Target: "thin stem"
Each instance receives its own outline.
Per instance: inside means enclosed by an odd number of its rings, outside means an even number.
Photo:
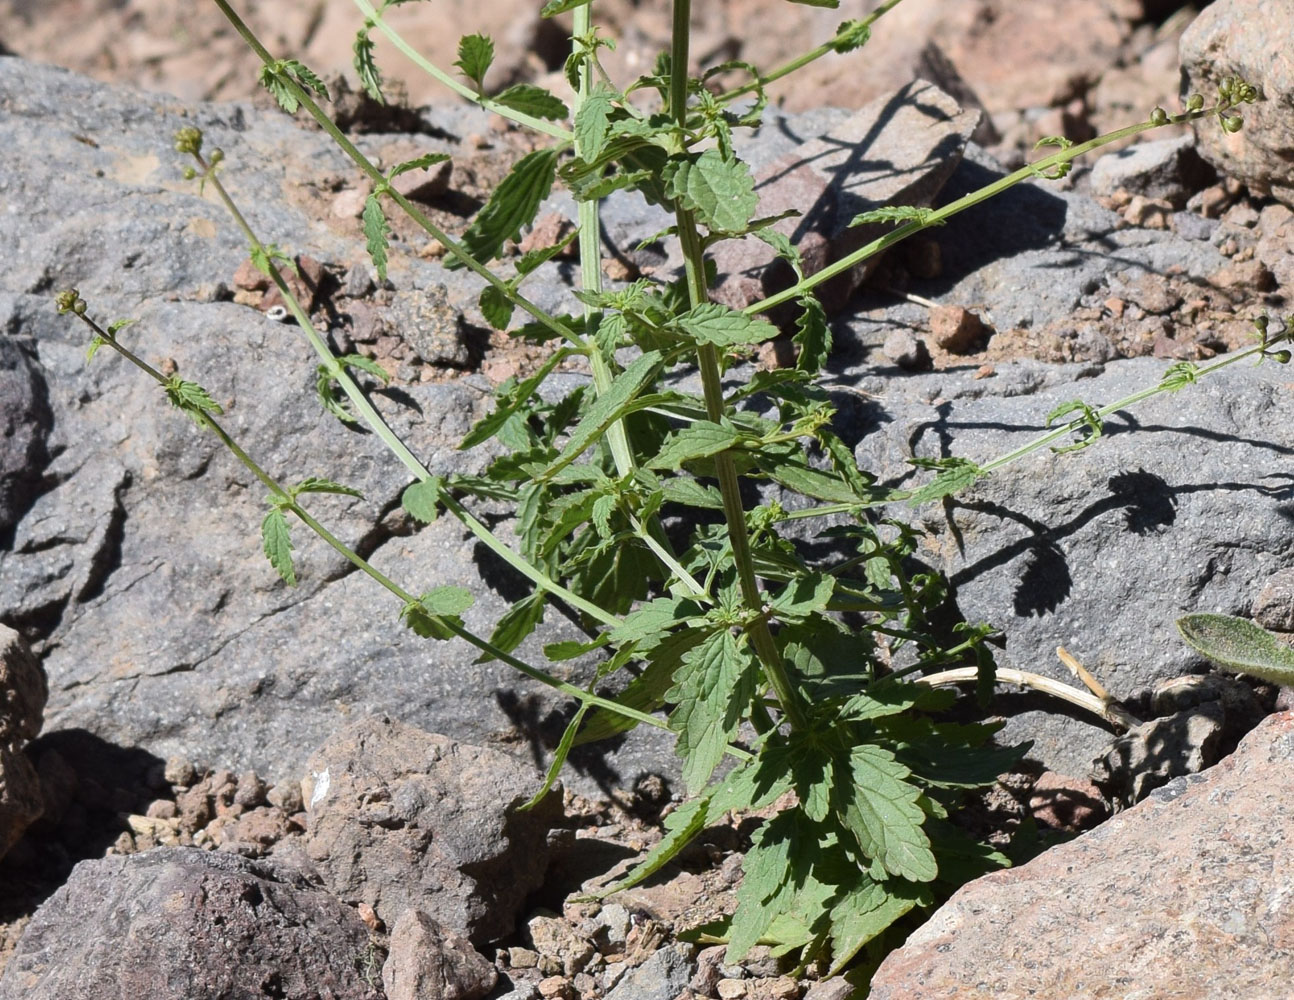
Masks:
[[[344,153],[373,181],[377,189],[389,197],[418,225],[446,249],[450,255],[502,293],[506,298],[541,324],[582,351],[588,351],[588,345],[575,331],[530,301],[474,258],[463,245],[446,234],[404,196],[389,187],[384,174],[363,154],[322,110],[308,93],[289,78],[281,81]],[[228,20],[267,66],[272,66],[277,62],[225,0],[213,0]]]
[[[563,141],[570,141],[573,137],[571,132],[549,121],[523,113],[498,102],[479,93],[435,66],[404,40],[400,34],[386,23],[381,14],[377,12],[367,0],[353,0],[356,6],[374,26],[408,58],[423,71],[465,99],[503,117]]]
[[[995,196],[1026,179],[1040,177],[1050,170],[1069,163],[1080,156],[1114,142],[1164,125],[1190,122],[1217,113],[1218,107],[1169,116],[1162,123],[1152,120],[1135,124],[1066,148],[1026,166],[929,213],[923,221],[908,222],[781,292],[777,293],[745,307],[744,311],[748,316],[767,311],[844,272],[909,237]]]
[[[1063,700],[1098,716],[1113,725],[1125,730],[1139,723],[1136,719],[1115,703],[1105,701],[1088,692],[1039,674],[1008,668],[996,668],[997,681],[1031,688]],[[975,682],[978,678],[979,667],[963,667],[914,678],[914,682],[931,686],[943,686]]]
[[[754,80],[723,93],[717,100],[725,104],[745,94],[753,92],[797,71],[805,66],[828,54],[836,51],[836,39],[834,38],[760,76]],[[869,28],[878,19],[898,4],[902,0],[887,0],[856,23]]]
[[[764,604],[755,572],[736,468],[730,452],[720,452],[713,459],[722,499],[732,553],[743,601],[751,610],[759,611]],[[802,730],[807,724],[807,716],[785,667],[765,617],[761,615],[749,628],[751,642],[786,717],[793,728]],[[670,108],[672,117],[682,126],[686,116],[690,0],[674,0]],[[709,301],[705,279],[704,252],[693,213],[678,206],[676,210],[677,227],[682,248],[690,304],[694,307]],[[708,418],[715,423],[720,422],[725,411],[718,351],[712,344],[698,346],[698,361]]]

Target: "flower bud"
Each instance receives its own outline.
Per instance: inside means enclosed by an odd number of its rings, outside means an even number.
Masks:
[[[1155,107],[1150,116],[1150,122],[1156,126],[1162,126],[1168,124],[1169,117],[1166,111],[1161,107]]]
[[[203,139],[202,132],[195,127],[190,126],[177,130],[174,136],[174,148],[178,152],[196,155],[200,152]]]
[[[1202,110],[1204,103],[1204,99],[1202,95],[1198,94],[1193,94],[1188,99],[1186,103],[1186,107],[1189,112],[1196,112]]]

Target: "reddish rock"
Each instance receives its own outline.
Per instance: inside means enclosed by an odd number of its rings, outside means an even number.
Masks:
[[[1098,788],[1089,780],[1073,778],[1048,770],[1040,776],[1030,792],[1029,809],[1035,821],[1057,830],[1076,831],[1093,828],[1107,817],[1108,810]]]
[[[388,1000],[478,1000],[492,990],[498,978],[494,967],[476,951],[466,938],[449,930],[420,910],[406,910],[396,922],[390,938],[389,955],[382,969],[382,980]]]
[[[930,311],[930,325],[932,337],[937,346],[951,353],[958,354],[969,353],[982,346],[989,331],[977,315],[958,305],[940,305]]]
[[[955,997],[959,1000],[1023,1000],[1027,998],[1171,996],[1180,1000],[1287,996],[1294,973],[1294,923],[1286,875],[1294,866],[1294,838],[1289,835],[1294,809],[1294,783],[1287,779],[1294,762],[1294,714],[1271,716],[1243,741],[1235,753],[1205,774],[1178,779],[1080,838],[1052,849],[1020,868],[993,873],[962,888],[881,965],[872,981],[869,1000],[908,1000]]]

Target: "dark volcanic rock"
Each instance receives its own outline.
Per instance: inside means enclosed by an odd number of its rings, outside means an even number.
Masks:
[[[548,863],[547,831],[561,814],[561,794],[555,791],[529,812],[518,809],[537,791],[542,778],[526,764],[500,752],[464,744],[384,718],[372,717],[343,730],[310,758],[305,790],[309,814],[306,850],[332,891],[349,902],[367,902],[389,927],[408,909],[416,908],[481,945],[510,932],[526,895],[540,886]]]
[[[0,624],[0,858],[17,841],[27,827],[40,816],[44,808],[44,799],[36,769],[24,751],[25,745],[39,734],[48,692],[44,670],[21,637],[11,629]]]
[[[376,985],[381,962],[369,943],[367,930],[355,912],[300,876],[264,863],[192,848],[164,848],[142,854],[84,862],[76,867],[69,882],[37,911],[0,979],[2,1000],[203,1000],[207,998],[279,997],[288,1000],[366,1000],[382,996]]]

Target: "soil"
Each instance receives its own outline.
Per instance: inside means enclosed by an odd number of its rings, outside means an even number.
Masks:
[[[60,819],[22,841],[0,865],[0,968],[35,906],[58,887],[77,860],[166,844],[191,844],[257,856],[283,849],[305,830],[299,789],[266,787],[254,774],[199,773],[186,761],[172,761],[163,773],[118,780],[102,795],[65,803]],[[27,58],[56,63],[97,78],[170,92],[186,100],[265,98],[255,84],[257,61],[212,4],[176,4],[160,0],[0,0],[7,27],[2,46]],[[1080,76],[1047,94],[1046,107],[1026,106],[1018,81],[1048,76],[1059,58],[1054,31],[1014,35],[1009,72],[1003,70],[989,22],[963,23],[997,7],[1015,8],[1003,2],[961,4],[969,13],[935,31],[989,111],[996,136],[992,152],[1009,164],[1042,133],[1082,134],[1110,125],[1130,102],[1148,107],[1176,91],[1176,39],[1189,19],[1134,0],[1107,5],[1123,12],[1122,29],[1099,53],[1110,71]],[[1290,212],[1251,202],[1240,189],[1218,185],[1203,202],[1232,231],[1224,245],[1235,267],[1225,287],[1198,288],[1168,276],[1164,287],[1165,315],[1185,327],[1214,316],[1209,337],[1189,344],[1192,358],[1202,358],[1243,344],[1249,324],[1230,319],[1238,297],[1267,290],[1271,277],[1256,255],[1289,222]],[[459,33],[483,29],[498,41],[499,58],[488,82],[491,88],[526,79],[560,85],[560,30],[516,11],[517,3],[439,0],[396,10],[391,19],[439,66],[450,67]],[[621,954],[601,958],[640,964],[668,935],[705,924],[729,907],[745,830],[735,822],[708,832],[671,876],[628,900],[639,919]],[[861,15],[862,5],[845,2],[839,13],[776,0],[731,0],[698,5],[694,50],[700,58],[745,59],[770,66],[829,37],[839,19]],[[568,853],[536,906],[561,913],[574,928],[589,914],[562,901],[592,873],[577,869],[591,839],[609,845],[610,856],[640,850],[659,839],[661,812],[672,807],[641,787],[612,802],[567,801]],[[346,0],[280,0],[242,3],[248,21],[276,52],[291,53],[328,78],[349,67],[356,14]],[[465,367],[481,371],[494,383],[533,368],[544,351],[482,330],[469,346],[467,365],[427,364],[400,339],[363,320],[363,310],[349,312],[352,347],[371,356],[400,382],[460,377]],[[455,199],[439,206],[436,221],[458,232],[513,162],[530,147],[502,122],[454,166]],[[1050,820],[1057,836],[1069,834],[1102,818],[1092,808],[1059,820],[1030,803],[1037,775],[1010,775],[967,816],[996,835]],[[667,4],[640,5],[633,0],[598,0],[598,16],[621,41],[615,61],[631,75],[649,69],[669,30]],[[1022,355],[1053,361],[1075,360],[1056,330],[989,336],[968,352],[933,351],[933,365],[991,365]],[[1126,357],[1166,350],[1149,325],[1128,324],[1123,302],[1112,300],[1073,321],[1097,325]],[[874,93],[819,73],[779,93],[779,102],[793,110],[827,103],[861,105]],[[563,957],[535,955],[523,930],[493,955],[506,983],[539,982]],[[889,305],[924,264],[911,255],[890,260],[858,304],[861,310]],[[758,954],[747,963],[744,995],[798,996],[807,982],[786,984],[777,964]],[[319,178],[309,209],[318,217],[341,225],[331,207],[344,190],[344,178]],[[339,309],[347,275],[314,263],[321,290],[318,310]],[[393,81],[390,92],[410,107],[447,98],[438,85]],[[1133,225],[1164,226],[1166,217],[1124,201],[1110,203]],[[263,305],[261,290],[228,281],[249,305]],[[354,301],[381,301],[382,290],[356,289]],[[598,996],[591,978],[572,983],[580,996]],[[395,236],[434,254],[412,231],[398,229]],[[356,116],[379,113],[359,101]],[[398,109],[385,119],[387,129],[401,120]]]

